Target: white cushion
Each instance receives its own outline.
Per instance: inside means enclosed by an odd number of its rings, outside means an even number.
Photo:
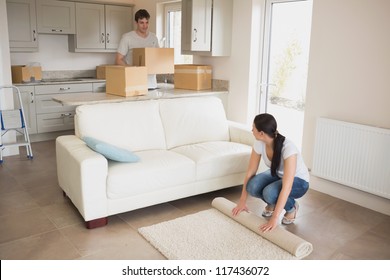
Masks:
[[[244,172],[247,170],[249,160],[251,152],[251,147],[243,144],[230,142],[219,141],[215,142],[208,142],[183,146],[172,149],[172,151],[182,154],[196,162],[197,167],[196,174],[196,179],[201,180],[220,177],[232,174]]]
[[[223,105],[220,99],[213,97],[195,97],[193,98],[180,98],[160,101],[160,110],[162,122],[165,130],[167,147],[169,149],[183,145],[212,141],[229,141],[229,132],[228,125]]]
[[[195,181],[195,163],[190,159],[182,155],[170,151],[162,150],[152,150],[137,152],[140,161],[136,163],[127,163],[109,162],[107,182],[107,194],[110,199],[122,198],[139,194],[151,192],[170,187],[186,184]]]
[[[141,101],[117,103],[96,104],[90,105],[83,105],[76,108],[75,125],[76,135],[81,138],[86,137],[92,137],[121,148],[136,151],[154,149],[166,149],[164,130],[160,118],[158,102],[152,100],[150,101]]]

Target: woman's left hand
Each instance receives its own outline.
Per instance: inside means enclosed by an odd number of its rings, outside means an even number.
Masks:
[[[277,218],[271,217],[271,218],[268,222],[264,224],[259,226],[259,230],[263,232],[266,232],[271,231],[275,228],[277,227],[278,223],[278,222]]]

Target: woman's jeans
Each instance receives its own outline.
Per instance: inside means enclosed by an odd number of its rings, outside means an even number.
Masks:
[[[272,176],[270,170],[268,170],[252,177],[248,182],[246,188],[247,191],[251,196],[256,197],[261,199],[270,205],[276,205],[280,192],[282,188],[282,179],[277,176]],[[293,186],[286,203],[284,207],[285,211],[289,212],[294,211],[295,199],[302,197],[307,191],[309,187],[309,183],[301,178],[294,177]]]

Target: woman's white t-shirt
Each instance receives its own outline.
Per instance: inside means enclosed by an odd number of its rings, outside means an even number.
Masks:
[[[283,144],[281,155],[283,157],[277,170],[277,175],[282,179],[284,172],[284,160],[288,158],[293,155],[297,155],[297,163],[295,176],[309,182],[309,174],[308,170],[298,149],[293,142],[286,138]],[[257,154],[262,155],[265,165],[270,168],[271,166],[271,162],[268,158],[266,152],[266,144],[261,141],[255,140],[253,148]]]

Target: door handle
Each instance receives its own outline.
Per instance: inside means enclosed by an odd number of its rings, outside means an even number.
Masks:
[[[197,40],[197,30],[198,29],[194,28],[194,37],[193,42],[196,42]]]
[[[62,87],[58,90],[63,91],[70,90],[71,88],[70,87],[64,88],[66,87]]]

